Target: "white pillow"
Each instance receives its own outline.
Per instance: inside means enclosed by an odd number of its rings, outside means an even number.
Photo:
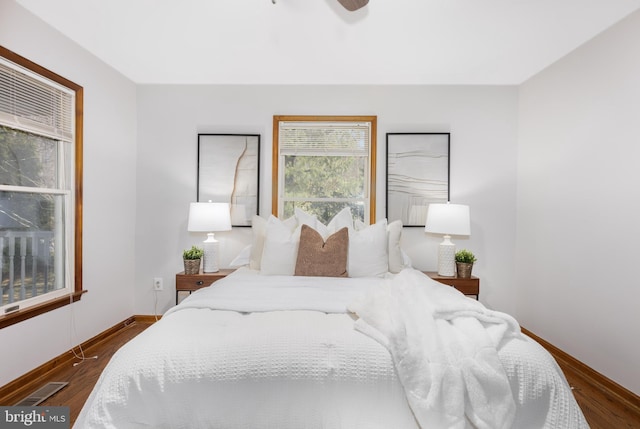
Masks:
[[[301,227],[297,227],[292,231],[286,221],[282,221],[271,214],[266,225],[266,232],[260,267],[260,273],[264,275],[294,275],[295,271],[300,233]]]
[[[339,213],[334,216],[327,226],[328,230],[328,236],[338,231],[344,227],[351,229],[354,227],[353,218],[349,207],[344,207]]]
[[[348,273],[349,277],[362,277],[381,276],[388,272],[388,254],[387,223],[386,218],[374,224],[366,227],[360,230],[350,229],[349,234]]]
[[[397,220],[387,224],[388,244],[388,268],[390,273],[398,273],[406,267],[402,252],[400,245],[403,225],[401,220]]]
[[[305,224],[318,231],[325,240],[331,235],[344,227],[351,229],[353,228],[353,218],[349,207],[345,207],[331,219],[327,226],[318,220],[316,216],[305,212],[299,208],[295,208],[294,211],[298,226]]]
[[[298,226],[305,224],[309,226],[314,229],[316,229],[316,225],[318,222],[316,216],[308,213],[297,207],[294,207],[294,215]]]
[[[267,220],[259,216],[255,215],[252,218],[252,235],[253,233],[249,268],[256,270],[260,270],[265,238],[266,234]],[[281,222],[283,222],[292,232],[296,226],[296,220],[293,216]]]
[[[367,227],[367,226],[365,223],[358,219],[357,218],[354,222],[354,228],[359,231]]]
[[[260,270],[263,251],[267,220],[257,215],[253,215],[252,220],[252,242],[249,268],[256,270]]]
[[[250,265],[252,245],[249,245],[244,248],[241,251],[229,264],[230,267],[238,267],[243,266]]]
[[[401,252],[403,259],[403,264],[405,268],[409,268],[412,267],[412,261],[409,255],[403,250],[401,250]]]
[[[397,220],[387,224],[388,254],[388,266],[389,272],[396,273],[400,272],[403,269],[411,266],[411,262],[409,257],[405,253],[400,246],[403,225],[401,220]],[[357,230],[361,230],[367,227],[361,220],[356,220],[354,225]]]

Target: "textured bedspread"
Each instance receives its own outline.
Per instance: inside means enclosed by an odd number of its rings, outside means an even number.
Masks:
[[[312,279],[263,277],[247,270],[240,271],[194,294],[117,352],[101,376],[75,424],[74,428],[145,428],[288,429],[321,428],[414,429],[419,427],[409,406],[389,351],[378,342],[354,329],[354,316],[344,312],[349,302],[382,280],[350,282],[356,279]],[[507,341],[498,352],[508,378],[516,407],[513,428],[580,428],[586,425],[564,378],[550,355],[532,340],[524,337]],[[235,301],[245,306],[234,311]],[[333,308],[323,310],[324,301]],[[249,294],[260,299],[247,299]]]
[[[294,311],[242,314],[236,312],[190,309],[175,313],[149,328],[116,354],[104,372],[76,424],[76,428],[227,428],[231,429],[368,428],[417,428],[406,402],[402,387],[398,382],[388,353],[382,346],[353,330],[353,320],[343,314],[327,314],[311,311]]]

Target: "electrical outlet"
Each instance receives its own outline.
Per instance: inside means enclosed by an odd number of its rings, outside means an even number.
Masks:
[[[162,291],[163,289],[163,279],[160,277],[157,277],[153,278],[153,287],[155,291]]]

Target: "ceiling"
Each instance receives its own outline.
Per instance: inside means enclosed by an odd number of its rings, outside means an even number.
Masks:
[[[519,84],[636,10],[640,9],[640,0],[371,0],[367,6],[354,12],[347,11],[334,0],[259,0],[17,0],[20,4],[136,83],[147,84]]]

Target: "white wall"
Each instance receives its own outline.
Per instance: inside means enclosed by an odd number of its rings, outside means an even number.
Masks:
[[[640,64],[640,12],[636,12],[621,22],[521,86],[519,108],[517,278],[517,316],[524,326],[635,393],[640,393],[640,376],[638,370],[640,358],[640,283],[636,269],[640,255],[638,248],[640,200]]]
[[[175,273],[182,270],[181,251],[203,240],[203,235],[186,232],[188,204],[196,199],[197,161],[197,133],[261,133],[261,214],[267,216],[271,211],[271,159],[273,114],[348,115],[378,115],[378,171],[377,218],[385,217],[385,132],[451,132],[451,201],[470,205],[472,218],[472,236],[467,240],[457,240],[457,246],[472,249],[479,258],[473,272],[481,277],[481,300],[492,307],[510,312],[515,309],[514,268],[515,243],[516,139],[517,87],[315,86],[151,86],[138,87],[138,132],[136,258],[135,312],[141,315],[162,312],[174,303]],[[403,245],[418,268],[436,270],[438,237],[426,235],[422,228],[404,228]],[[232,232],[216,233],[223,245],[221,266],[225,266],[250,240],[250,228],[234,228]],[[158,293],[157,307],[151,281],[154,276],[164,277],[165,291]]]
[[[134,314],[132,288],[134,275],[135,199],[135,174],[136,100],[135,85],[45,24],[11,0],[0,0],[0,44],[84,87],[84,178],[83,225],[84,245],[83,286],[88,291],[79,302],[0,330],[0,343],[3,351],[0,355],[0,386],[12,380],[69,349],[71,344],[78,344]]]

